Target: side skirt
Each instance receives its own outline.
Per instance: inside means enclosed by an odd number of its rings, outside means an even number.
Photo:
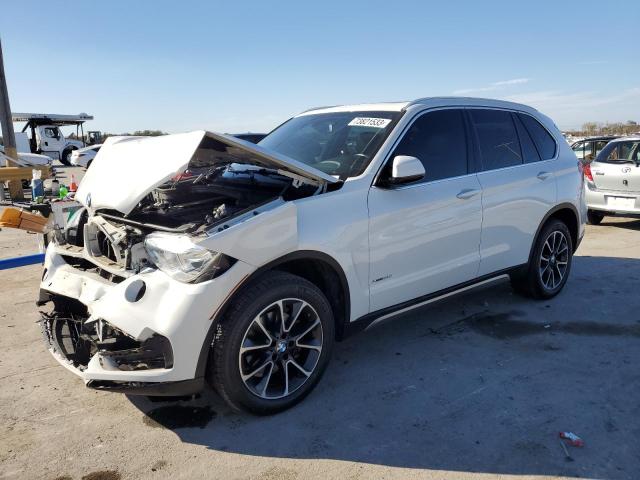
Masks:
[[[444,299],[481,286],[494,282],[507,276],[512,273],[517,273],[527,268],[527,264],[517,266],[496,272],[444,289],[429,294],[369,313],[351,322],[346,326],[345,333],[345,338],[368,328],[387,319],[426,305],[437,302]]]

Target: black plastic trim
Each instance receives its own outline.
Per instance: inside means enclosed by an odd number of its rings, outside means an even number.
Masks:
[[[580,232],[580,217],[576,208],[573,204],[569,203],[562,203],[555,206],[548,211],[540,222],[535,234],[534,239],[531,246],[529,258],[530,263],[533,253],[535,243],[543,227],[550,217],[555,213],[561,210],[568,209],[572,211],[575,215],[576,223],[578,231],[576,232],[577,238],[573,250],[573,254],[577,250],[579,242],[581,241]]]
[[[203,376],[192,379],[172,382],[128,382],[101,380],[89,380],[86,385],[89,388],[96,390],[105,391],[135,395],[158,396],[183,396],[195,394],[203,390],[205,384]]]
[[[457,291],[503,275],[518,271],[527,265],[525,264],[510,268],[505,269],[481,276],[469,281],[465,282],[431,293],[388,307],[370,313],[360,317],[349,324],[345,330],[345,338],[366,329],[370,325],[379,318],[419,304]]]
[[[274,269],[278,266],[293,260],[318,260],[329,264],[338,275],[344,295],[345,300],[344,309],[344,326],[340,325],[336,325],[336,330],[338,332],[338,339],[342,338],[342,331],[348,327],[351,314],[350,297],[349,285],[345,274],[339,263],[329,255],[319,251],[309,250],[302,250],[287,254],[264,265],[259,268],[241,282],[227,298],[220,308],[215,312],[213,319],[201,348],[196,369],[196,377],[204,376],[205,374],[210,348],[212,344],[220,317],[223,315],[230,302],[234,297],[236,293],[254,279],[266,272]]]

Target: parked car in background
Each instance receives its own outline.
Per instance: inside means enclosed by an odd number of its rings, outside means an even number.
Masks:
[[[18,152],[18,160],[19,166],[51,166],[53,161],[50,157],[45,155],[21,152]],[[7,158],[5,154],[4,146],[0,145],[0,167],[6,166],[6,162]]]
[[[536,299],[550,299],[562,290],[570,273],[573,254],[583,237],[586,212],[581,166],[551,119],[530,107],[510,102],[463,98],[425,98],[410,102],[339,106],[306,111],[282,124],[255,146],[227,135],[203,131],[149,138],[109,138],[102,147],[99,160],[88,170],[74,198],[83,205],[47,249],[38,305],[51,305],[40,322],[53,357],[95,389],[147,395],[182,395],[202,390],[205,378],[231,407],[260,414],[279,412],[302,400],[318,383],[329,361],[335,341],[401,313],[508,275],[515,290]]]
[[[588,209],[588,222],[595,225],[600,224],[605,215],[640,216],[640,136],[634,137],[617,138],[609,142],[592,162],[584,167],[584,173],[586,188],[586,201]]]
[[[599,136],[597,137],[590,137],[576,142],[571,145],[571,147],[578,159],[586,163],[587,162],[593,161],[603,148],[612,140],[619,137],[615,136]]]
[[[79,166],[87,168],[89,167],[103,144],[98,144],[76,150],[71,153],[70,160],[70,164],[75,166]]]
[[[253,143],[257,143],[267,136],[267,134],[261,133],[244,133],[240,134],[230,134],[234,137]]]

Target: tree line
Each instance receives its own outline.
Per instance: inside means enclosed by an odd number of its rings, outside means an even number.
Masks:
[[[630,120],[626,122],[603,123],[601,122],[587,122],[582,125],[581,130],[568,131],[568,133],[574,136],[586,136],[609,135],[619,135],[626,136],[640,133],[640,123]]]

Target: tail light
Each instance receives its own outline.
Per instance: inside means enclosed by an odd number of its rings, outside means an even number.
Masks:
[[[588,181],[593,182],[594,182],[593,176],[591,170],[590,164],[584,164],[582,167],[583,175]]]

